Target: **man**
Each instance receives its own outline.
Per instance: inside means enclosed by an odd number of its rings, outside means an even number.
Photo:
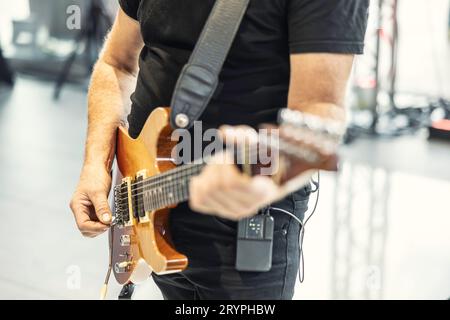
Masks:
[[[275,122],[278,109],[287,107],[338,121],[345,122],[344,98],[347,82],[352,68],[353,56],[362,53],[367,19],[368,0],[260,0],[251,2],[220,77],[221,86],[202,118],[204,127],[249,125],[255,127],[260,123]],[[130,136],[137,137],[150,112],[156,107],[169,105],[175,84],[183,65],[187,62],[215,1],[211,0],[119,0],[121,8],[94,71],[89,96],[89,124],[85,160],[79,184],[71,203],[78,227],[85,236],[94,237],[108,230],[111,219],[111,212],[107,202],[111,181],[109,174],[117,127],[127,116]],[[268,178],[249,178],[242,176],[234,166],[210,164],[190,184],[191,199],[189,204],[182,204],[172,211],[170,224],[173,240],[177,250],[189,256],[190,264],[187,270],[179,274],[153,277],[166,299],[292,299],[299,265],[299,250],[298,237],[301,227],[290,217],[274,211],[275,227],[273,250],[273,265],[270,273],[235,271],[236,225],[234,221],[250,216],[277,197],[279,190]],[[307,186],[275,205],[302,218],[306,210],[308,198],[312,188]],[[133,90],[131,111],[125,107]]]

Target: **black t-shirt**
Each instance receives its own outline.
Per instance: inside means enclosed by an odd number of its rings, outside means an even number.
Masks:
[[[287,100],[290,76],[290,53],[301,53],[323,52],[361,54],[364,46],[364,38],[367,22],[369,0],[251,0],[249,7],[220,76],[220,84],[219,89],[201,119],[206,127],[216,127],[222,124],[238,125],[245,124],[255,126],[261,123],[275,121],[278,110],[287,106]],[[173,90],[182,67],[186,64],[216,0],[118,0],[125,13],[140,23],[141,31],[145,44],[139,59],[140,70],[136,89],[132,97],[132,111],[129,117],[130,135],[134,137],[138,135],[150,112],[157,107],[170,105]]]

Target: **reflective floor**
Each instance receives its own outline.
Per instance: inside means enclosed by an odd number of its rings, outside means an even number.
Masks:
[[[327,176],[323,181],[320,205],[316,215],[307,228],[305,244],[306,266],[306,281],[298,287],[296,297],[300,299],[344,299],[348,298],[359,299],[373,298],[394,299],[450,299],[450,209],[447,204],[450,193],[450,182],[396,172],[387,172],[382,169],[373,169],[366,166],[354,166],[354,179],[350,187],[350,194],[345,194],[348,190],[344,184],[336,189],[336,177]],[[352,203],[345,203],[345,197],[352,197]],[[335,206],[335,196],[338,196],[338,207]],[[343,214],[337,218],[337,212]]]
[[[306,227],[305,247],[305,282],[297,287],[296,299],[329,299],[358,298],[445,299],[450,297],[450,209],[448,205],[450,194],[449,169],[445,164],[450,163],[450,144],[440,143],[431,144],[429,157],[438,161],[427,164],[431,169],[416,175],[406,170],[378,168],[366,151],[366,160],[361,155],[360,148],[375,149],[389,163],[389,158],[397,159],[391,148],[403,155],[411,154],[405,168],[420,160],[420,155],[414,156],[426,142],[419,136],[405,141],[362,141],[344,150],[345,162],[340,175],[323,174],[319,208],[316,214]],[[0,154],[0,213],[2,221],[0,225],[0,298],[53,299],[94,299],[98,297],[107,264],[107,242],[104,236],[94,240],[84,239],[78,234],[68,207],[68,203],[80,169],[85,128],[84,93],[79,89],[65,89],[62,102],[52,102],[52,85],[21,77],[13,92],[2,93],[0,103],[0,142],[3,150]],[[135,298],[160,298],[159,292],[150,281],[137,289]],[[120,288],[112,281],[109,298],[115,298]],[[440,170],[442,179],[433,173]]]

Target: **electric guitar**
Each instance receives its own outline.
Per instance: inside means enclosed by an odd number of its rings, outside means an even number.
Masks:
[[[106,295],[106,285],[112,270],[118,284],[138,283],[147,279],[151,273],[164,274],[181,272],[188,267],[188,257],[177,251],[172,244],[168,219],[171,208],[189,199],[189,178],[199,175],[205,163],[193,163],[180,166],[175,166],[172,151],[178,142],[172,140],[172,130],[169,123],[170,108],[158,108],[152,112],[137,139],[130,138],[125,127],[118,128],[116,151],[116,172],[110,197],[114,214],[113,223],[109,231],[110,263],[103,294]],[[267,132],[277,132],[276,139],[258,139],[257,145],[266,146],[271,154],[276,154],[276,170],[272,171],[270,176],[282,189],[286,195],[299,189],[309,181],[313,173],[318,170],[337,171],[336,149],[344,129],[341,124],[291,110],[285,109],[280,114],[279,126],[265,126]],[[241,149],[241,168],[247,175],[258,175],[268,166],[257,162],[249,163],[251,147]]]

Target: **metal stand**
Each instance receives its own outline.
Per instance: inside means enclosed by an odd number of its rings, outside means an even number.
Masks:
[[[377,0],[376,5],[376,11],[373,15],[376,19],[376,31],[369,31],[368,35],[366,55],[358,60],[356,68],[365,77],[364,81],[357,78],[355,89],[362,96],[362,92],[368,95],[357,82],[368,83],[373,85],[369,104],[362,99],[357,105],[365,105],[371,115],[370,125],[366,121],[362,124],[356,120],[350,125],[344,142],[349,143],[361,136],[392,137],[408,134],[413,134],[422,128],[426,128],[430,125],[432,112],[437,109],[443,109],[449,112],[448,103],[444,98],[433,100],[422,106],[415,105],[399,107],[395,101],[398,94],[397,85],[399,33],[398,12],[400,0]],[[380,98],[384,94],[386,98],[384,103]],[[358,111],[354,111],[357,116]]]
[[[0,48],[0,84],[3,83],[7,84],[9,86],[13,86],[14,84],[14,79],[13,74],[6,60],[3,56],[1,46]]]
[[[101,44],[106,30],[112,25],[112,21],[106,12],[101,1],[102,0],[91,0],[89,3],[89,10],[85,20],[85,25],[75,39],[75,47],[71,54],[67,58],[57,79],[54,94],[54,98],[55,100],[59,99],[61,91],[68,78],[71,69],[79,53],[80,48],[84,48],[83,52],[85,56],[86,62],[89,72],[92,70],[99,50],[99,44]],[[102,20],[105,26],[102,29]]]
[[[389,197],[390,175],[387,171],[360,165],[354,165],[346,163],[336,179],[335,201],[332,246],[333,250],[332,267],[332,299],[383,299],[384,260],[388,221],[388,214],[387,209]]]
[[[363,69],[365,77],[364,82],[368,82],[373,84],[372,91],[372,98],[368,107],[371,115],[371,122],[367,128],[354,123],[350,129],[350,134],[356,135],[365,134],[374,135],[378,134],[377,129],[381,114],[385,111],[379,104],[379,97],[382,92],[386,93],[389,97],[390,105],[384,108],[384,109],[397,110],[395,99],[396,93],[397,69],[398,43],[398,8],[399,0],[378,0],[376,9],[376,26],[375,30],[369,30],[366,49],[366,53],[363,58],[359,59],[357,69]]]

